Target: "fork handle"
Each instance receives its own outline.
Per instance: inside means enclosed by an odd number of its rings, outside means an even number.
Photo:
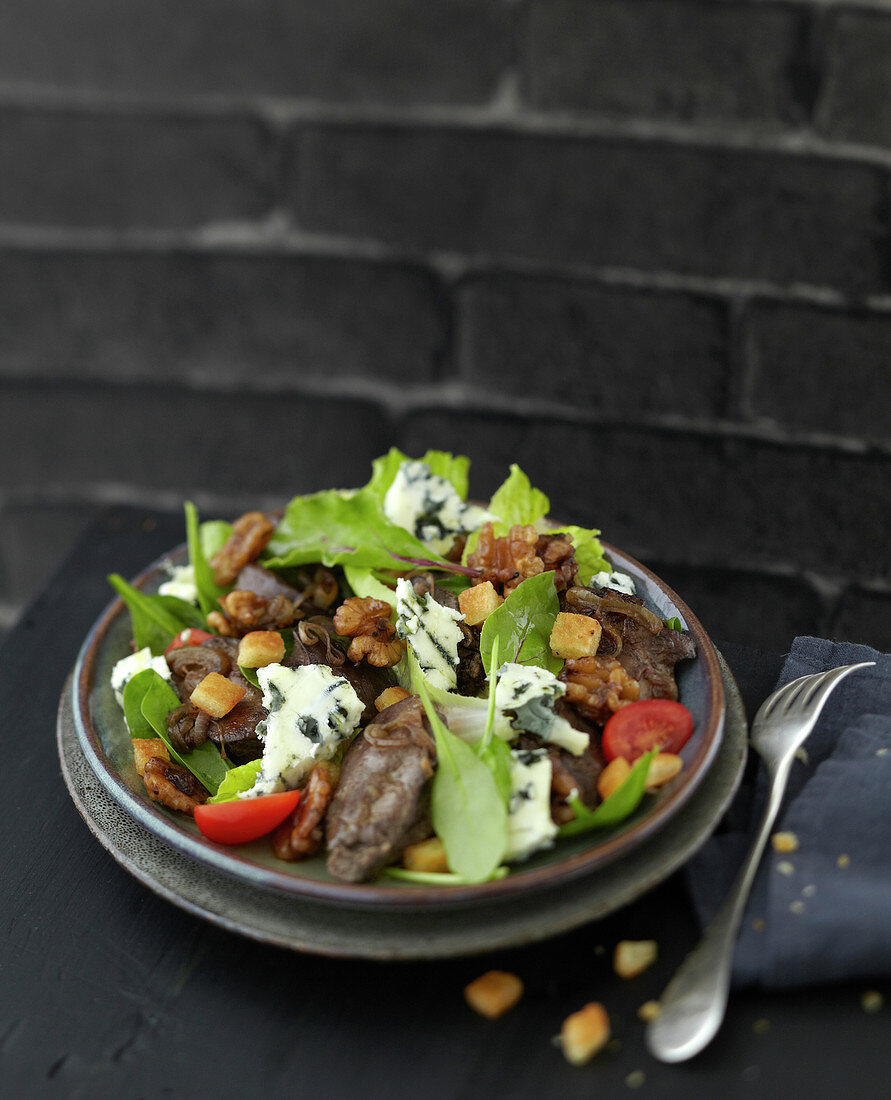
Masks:
[[[663,994],[660,1014],[649,1026],[646,1037],[648,1049],[659,1060],[670,1063],[685,1061],[703,1050],[717,1033],[724,1018],[729,990],[732,958],[740,922],[765,845],[781,804],[793,756],[780,762],[771,776],[770,793],[757,835],[726,899],[718,913],[706,930],[700,942],[683,962]]]

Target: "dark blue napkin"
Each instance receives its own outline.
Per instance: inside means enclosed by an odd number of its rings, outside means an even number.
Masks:
[[[790,988],[847,979],[875,979],[891,976],[891,657],[864,646],[805,637],[796,640],[784,664],[777,687],[804,675],[862,661],[875,660],[876,667],[853,672],[834,690],[804,748],[806,758],[795,761],[781,812],[772,831],[793,832],[799,844],[796,852],[779,853],[768,843],[743,920],[734,960],[733,986],[759,985],[765,988]],[[743,786],[724,822],[728,830],[713,837],[687,867],[687,879],[697,916],[704,927],[723,902],[758,826],[767,785],[763,767],[757,768],[755,781]]]

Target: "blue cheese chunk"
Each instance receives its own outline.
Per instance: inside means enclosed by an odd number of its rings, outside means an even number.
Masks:
[[[505,858],[509,861],[525,860],[535,851],[552,846],[558,830],[551,817],[550,798],[552,775],[552,764],[545,749],[528,751],[515,751],[511,752],[510,774],[512,789],[508,804],[508,846]]]
[[[482,508],[462,501],[454,487],[447,479],[432,473],[428,465],[420,461],[404,461],[400,466],[383,502],[384,513],[391,522],[408,530],[435,553],[444,554],[452,545],[456,535],[476,530],[484,523],[497,518]]]
[[[263,704],[269,712],[267,719],[258,725],[257,732],[264,745],[260,772],[256,783],[248,794],[252,796],[294,788],[319,760],[330,759],[355,730],[364,708],[351,684],[324,665],[312,665],[290,668],[277,664],[271,664],[257,671],[258,680],[263,690]]]
[[[152,669],[165,679],[170,681],[171,675],[165,656],[153,656],[149,647],[144,648],[118,661],[113,668],[110,680],[119,706],[123,709],[123,692],[126,685],[133,676],[140,672]]]
[[[180,566],[172,565],[168,566],[168,579],[161,584],[158,590],[159,595],[166,596],[172,596],[194,605],[198,605],[198,591],[195,579],[194,567],[190,564]]]
[[[589,735],[572,727],[568,721],[555,713],[554,707],[557,700],[565,694],[567,688],[548,669],[506,662],[498,671],[495,698],[498,715],[494,731],[505,740],[514,740],[519,732],[535,733],[546,741],[563,747],[575,755],[580,755],[589,745]]]
[[[432,686],[445,690],[453,690],[457,686],[458,646],[463,638],[463,633],[457,624],[465,618],[462,614],[440,604],[427,592],[422,599],[417,595],[409,581],[403,578],[398,581],[396,591],[396,627],[399,637],[406,641],[426,678]]]
[[[590,585],[594,587],[605,588],[629,595],[635,595],[635,585],[633,580],[629,575],[615,571],[601,571],[592,576]]]

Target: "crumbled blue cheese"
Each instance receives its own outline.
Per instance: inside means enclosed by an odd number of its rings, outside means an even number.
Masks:
[[[505,858],[509,861],[524,860],[534,852],[552,845],[558,830],[551,817],[550,798],[552,775],[552,764],[545,749],[528,751],[515,751],[511,752],[510,774],[512,789],[508,804],[508,845]]]
[[[161,584],[158,590],[159,595],[166,596],[172,596],[194,605],[198,605],[198,591],[195,579],[194,567],[190,564],[180,566],[172,565],[168,566],[169,578]]]
[[[498,669],[495,698],[498,715],[494,732],[506,740],[512,740],[522,731],[536,734],[546,741],[561,746],[579,756],[589,745],[589,735],[572,727],[568,721],[554,713],[554,703],[566,693],[566,687],[547,669],[507,662]]]
[[[483,523],[497,518],[482,508],[462,501],[454,487],[447,479],[432,473],[428,465],[420,461],[401,462],[393,482],[384,497],[383,506],[384,513],[391,522],[408,530],[435,553],[444,554],[452,545],[456,535],[478,529]]]
[[[165,679],[170,680],[171,674],[164,656],[153,657],[149,646],[144,648],[118,661],[113,668],[110,680],[118,703],[123,709],[123,691],[128,681],[139,672],[152,669]]]
[[[605,588],[629,595],[635,595],[635,585],[633,580],[629,575],[615,571],[601,571],[591,577],[590,585],[594,587]]]
[[[452,690],[457,686],[458,646],[464,635],[457,624],[465,618],[462,614],[440,604],[427,592],[422,599],[416,594],[410,582],[402,577],[396,584],[396,627],[399,637],[406,641],[428,681],[432,686],[445,690]]]
[[[358,724],[364,708],[351,684],[343,676],[337,676],[327,665],[312,665],[289,668],[276,663],[257,670],[258,680],[263,690],[263,704],[269,712],[268,717],[257,726],[257,733],[264,745],[260,772],[254,787],[248,792],[249,796],[271,793],[284,789],[293,789],[316,762],[331,758],[344,741],[348,740]]]

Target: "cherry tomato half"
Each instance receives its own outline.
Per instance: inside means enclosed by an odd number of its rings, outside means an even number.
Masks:
[[[293,811],[300,799],[301,791],[289,791],[246,799],[239,799],[217,804],[204,804],[196,806],[194,814],[196,825],[206,838],[221,844],[231,845],[245,843],[258,838],[272,831]]]
[[[689,710],[680,703],[665,699],[651,699],[631,703],[615,712],[605,725],[602,737],[603,755],[610,761],[620,756],[632,762],[653,748],[677,754],[692,734],[694,720]]]
[[[200,645],[214,636],[214,635],[196,628],[185,628],[176,636],[165,650],[165,656],[175,649],[186,646],[195,646]]]

